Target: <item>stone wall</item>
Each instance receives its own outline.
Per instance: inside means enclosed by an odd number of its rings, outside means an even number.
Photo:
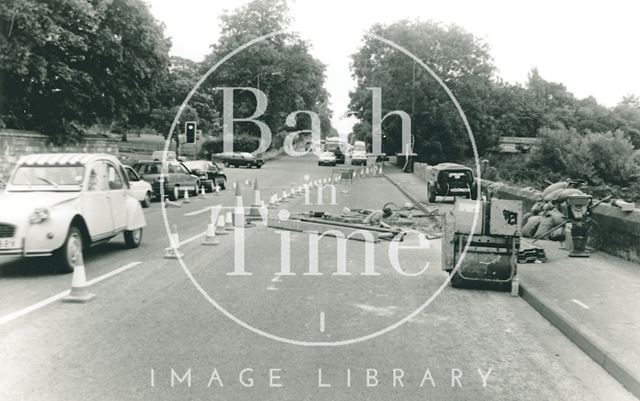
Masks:
[[[599,204],[592,212],[592,217],[602,228],[604,240],[602,250],[610,254],[640,264],[640,208],[630,212],[623,212],[620,208],[606,204]],[[521,188],[498,184],[493,187],[495,196],[502,199],[522,200],[524,211],[530,210],[534,203],[538,200],[541,192],[530,188]],[[427,164],[416,163],[414,170],[416,176],[424,180]],[[484,192],[491,182],[483,180],[481,186]]]
[[[105,153],[118,155],[118,142],[103,138],[87,138],[83,143],[61,146],[54,146],[47,143],[47,136],[37,133],[38,132],[4,129],[0,130],[0,179],[6,181],[19,157],[23,155],[38,153],[58,153],[67,152],[90,153]]]

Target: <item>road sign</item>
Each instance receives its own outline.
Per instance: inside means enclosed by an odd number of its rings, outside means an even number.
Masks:
[[[195,121],[185,122],[185,127],[186,143],[195,143],[196,141],[196,136],[197,124]]]

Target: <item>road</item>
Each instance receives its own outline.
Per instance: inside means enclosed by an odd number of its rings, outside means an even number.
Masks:
[[[71,275],[53,275],[46,261],[0,260],[0,400],[486,400],[634,400],[625,389],[523,301],[501,292],[445,288],[429,305],[406,323],[387,330],[417,309],[443,285],[445,276],[440,270],[440,243],[432,240],[426,249],[402,250],[399,260],[404,273],[417,273],[428,263],[426,273],[416,276],[403,275],[390,265],[389,242],[376,243],[373,254],[376,275],[364,275],[366,243],[348,240],[346,275],[336,275],[336,239],[321,238],[318,248],[319,275],[309,275],[309,235],[290,232],[291,275],[279,276],[283,234],[266,227],[246,228],[245,269],[250,275],[228,275],[234,270],[234,234],[218,236],[221,245],[210,247],[201,245],[211,205],[233,206],[235,199],[232,189],[167,210],[168,223],[178,225],[184,264],[163,257],[168,240],[159,202],[145,210],[147,221],[142,247],[127,251],[121,237],[91,250],[86,257],[87,278],[101,280],[90,287],[97,297],[87,304],[68,304],[55,301],[3,322],[4,318],[68,289]],[[288,186],[303,184],[305,174],[312,180],[329,176],[331,167],[317,167],[311,157],[279,159],[259,169],[226,169],[230,181],[240,181],[245,205],[252,202],[253,190],[244,182],[258,178],[264,198]],[[322,205],[305,206],[299,197],[281,205],[292,213],[317,209],[335,213],[344,207],[377,208],[389,201],[405,203],[403,195],[381,176],[338,185],[337,204],[328,206],[328,190]],[[348,345],[310,346],[289,343],[303,343],[354,342]],[[195,286],[194,281],[220,308],[215,308]],[[117,274],[101,279],[114,270]]]

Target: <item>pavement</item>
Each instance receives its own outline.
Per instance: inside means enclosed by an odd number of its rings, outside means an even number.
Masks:
[[[640,290],[640,269],[638,265],[601,252],[592,253],[589,258],[568,258],[568,250],[560,249],[559,242],[539,241],[534,245],[529,239],[523,239],[522,248],[537,246],[544,249],[549,261],[539,264],[520,264],[518,269],[520,280],[520,296],[638,398],[640,395],[640,310],[636,307]],[[386,170],[386,176],[416,201],[427,203],[426,192],[420,178],[412,174],[403,173],[397,168],[391,167]]]
[[[440,270],[440,241],[429,241],[427,249],[403,249],[395,256],[386,240],[373,245],[374,271],[380,275],[363,275],[368,245],[360,241],[347,241],[345,269],[351,274],[337,275],[339,241],[324,236],[315,247],[309,234],[255,227],[245,230],[245,268],[250,275],[230,275],[238,257],[234,232],[219,236],[219,246],[201,246],[212,205],[232,206],[235,202],[233,191],[229,190],[166,211],[169,223],[178,225],[184,264],[163,257],[168,240],[159,202],[144,210],[147,221],[141,248],[126,250],[121,237],[89,250],[85,259],[90,291],[97,295],[89,304],[64,304],[55,297],[69,288],[71,275],[53,275],[46,260],[0,258],[0,399],[4,401],[149,400],[502,400],[634,401],[635,397],[598,364],[521,299],[504,292],[454,289],[445,285],[446,274]],[[311,210],[337,214],[343,208],[379,208],[388,201],[403,204],[408,198],[384,177],[371,177],[337,185],[336,202],[331,204],[329,191],[310,193],[311,205],[304,205],[304,197],[296,197],[270,211],[270,219],[285,209],[293,214]],[[264,198],[291,185],[329,176],[332,168],[317,166],[314,157],[282,158],[268,163],[261,169],[226,168],[229,182],[240,181],[244,205],[252,203],[253,189],[244,181],[258,179]],[[278,275],[285,252],[290,254],[291,275]],[[395,257],[406,274],[428,267],[422,275],[400,274],[391,264]],[[317,261],[320,274],[307,275],[313,260]]]

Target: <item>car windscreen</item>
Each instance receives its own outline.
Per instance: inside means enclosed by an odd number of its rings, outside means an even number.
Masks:
[[[49,187],[66,186],[81,185],[84,177],[84,166],[20,166],[15,172],[10,183],[15,186],[36,186]]]
[[[141,163],[133,166],[134,170],[136,170],[137,173],[141,175],[152,174],[160,174],[161,164],[162,163]]]
[[[473,177],[471,172],[467,170],[444,170],[439,173],[438,181],[442,183],[458,183],[469,184],[473,182]]]

